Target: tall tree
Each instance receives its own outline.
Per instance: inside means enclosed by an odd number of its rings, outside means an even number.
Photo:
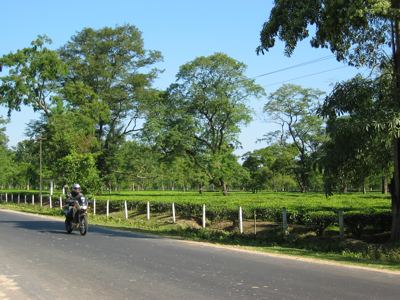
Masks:
[[[211,182],[222,187],[225,194],[227,193],[227,180],[231,171],[230,164],[233,150],[238,146],[237,136],[240,131],[240,125],[245,124],[250,121],[251,115],[246,103],[251,97],[260,97],[263,93],[263,89],[252,80],[246,77],[244,73],[246,68],[244,64],[237,61],[222,53],[216,53],[206,57],[200,57],[180,67],[176,83],[170,86],[164,98],[162,122],[159,127],[161,142],[163,149],[168,152],[173,151],[182,155],[186,155],[192,159],[196,166],[205,172]],[[158,114],[156,119],[160,119]]]
[[[320,113],[327,118],[327,132],[330,138],[324,146],[324,157],[323,161],[327,192],[336,186],[341,190],[345,190],[348,184],[351,183],[357,186],[363,185],[367,178],[377,174],[384,176],[388,175],[392,165],[390,157],[391,147],[391,138],[385,132],[378,130],[374,125],[375,120],[379,119],[382,111],[390,112],[391,93],[388,89],[388,80],[384,74],[377,79],[366,79],[358,75],[352,79],[335,85],[332,93],[326,98]]]
[[[359,66],[363,65],[372,67],[381,66],[387,62],[387,58],[391,56],[391,63],[393,71],[392,98],[392,109],[394,113],[377,123],[386,128],[388,133],[393,136],[394,170],[393,183],[391,188],[392,202],[392,228],[391,235],[392,241],[400,241],[400,127],[391,125],[400,123],[399,113],[400,109],[400,0],[360,0],[356,1],[326,0],[299,1],[295,0],[275,0],[275,5],[272,10],[269,19],[264,25],[261,32],[261,44],[257,49],[257,53],[263,53],[273,47],[277,37],[285,42],[285,52],[288,56],[292,54],[298,42],[309,37],[311,33],[315,33],[311,40],[311,46],[315,47],[328,48],[336,55],[337,59],[345,61],[352,65]]]
[[[0,104],[5,105],[9,110],[8,114],[10,115],[12,110],[20,110],[21,105],[29,105],[36,111],[49,115],[51,107],[55,105],[59,100],[57,94],[61,87],[62,78],[66,75],[66,67],[56,51],[48,49],[46,45],[50,44],[51,40],[45,36],[40,36],[31,43],[31,47],[24,48],[13,53],[7,54],[0,58],[0,62],[8,72],[5,76],[0,77],[1,84],[0,87]]]
[[[85,154],[92,153],[98,156],[98,142],[94,134],[94,122],[92,119],[78,111],[72,111],[59,106],[58,108],[52,108],[49,115],[44,115],[39,119],[30,122],[26,131],[26,135],[32,139],[35,143],[32,150],[36,157],[39,155],[39,141],[34,141],[39,132],[43,140],[42,145],[42,157],[44,162],[46,162],[45,167],[50,171],[49,175],[54,179],[57,184],[66,184],[64,176],[59,167],[61,161],[67,156],[74,153]]]
[[[160,52],[146,50],[140,31],[134,25],[124,25],[113,28],[106,27],[98,30],[86,28],[76,34],[60,51],[61,56],[68,66],[68,73],[63,92],[65,97],[69,102],[71,108],[78,109],[95,121],[95,133],[100,145],[100,154],[98,158],[98,166],[103,176],[107,177],[109,181],[113,181],[112,170],[116,163],[115,155],[119,146],[127,136],[140,132],[141,128],[139,123],[144,117],[146,102],[157,94],[151,86],[159,71],[153,65],[162,59]]]
[[[312,161],[312,157],[321,145],[323,139],[323,120],[315,114],[318,106],[318,100],[323,93],[318,90],[303,88],[300,86],[290,84],[286,84],[270,95],[269,100],[263,110],[274,120],[281,126],[280,142],[284,144],[290,142],[294,144],[297,149],[298,153],[297,167],[295,171],[296,177],[301,191],[305,192],[309,189],[310,185],[311,174],[313,170]]]

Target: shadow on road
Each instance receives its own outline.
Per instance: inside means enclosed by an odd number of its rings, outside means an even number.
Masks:
[[[31,230],[36,232],[45,233],[56,234],[69,235],[64,228],[64,222],[51,221],[43,220],[32,221],[22,220],[0,220],[0,227],[2,227],[2,224],[26,230]],[[110,229],[89,224],[89,229],[88,234],[94,234],[101,235],[109,237],[118,237],[131,238],[162,239],[162,237],[148,235],[141,233]],[[73,231],[73,233],[80,233],[77,231]]]

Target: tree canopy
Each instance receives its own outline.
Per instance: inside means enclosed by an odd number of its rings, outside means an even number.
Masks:
[[[225,194],[227,190],[227,181],[232,173],[232,169],[226,166],[235,159],[231,152],[238,146],[237,136],[240,131],[240,125],[248,123],[251,119],[251,114],[246,102],[251,97],[259,97],[263,95],[263,89],[252,80],[246,77],[244,73],[246,66],[222,53],[216,53],[207,57],[199,57],[180,67],[176,83],[172,84],[163,98],[163,115],[159,124],[161,143],[165,151],[174,152],[178,151],[191,159],[205,174],[213,183],[223,187]]]

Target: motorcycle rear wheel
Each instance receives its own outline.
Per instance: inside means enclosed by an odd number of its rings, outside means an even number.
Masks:
[[[80,233],[82,236],[86,235],[86,234],[88,230],[88,224],[87,215],[86,215],[82,216],[82,217],[80,221],[79,228]]]

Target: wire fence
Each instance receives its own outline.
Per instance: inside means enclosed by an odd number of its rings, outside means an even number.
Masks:
[[[245,210],[240,206],[235,209],[229,208],[224,208],[217,210],[208,208],[206,204],[201,205],[195,204],[190,205],[177,203],[123,200],[103,200],[89,199],[89,205],[88,214],[95,216],[101,216],[107,219],[116,219],[130,221],[137,219],[155,223],[159,225],[172,224],[198,229],[209,229],[218,231],[231,232],[247,235],[264,235],[274,232],[279,232],[285,235],[302,232],[313,232],[317,235],[323,235],[328,227],[334,227],[333,234],[342,239],[345,237],[346,232],[353,236],[360,236],[365,228],[372,227],[377,231],[389,231],[391,224],[391,211],[374,211],[369,213],[334,211],[316,211],[304,213],[288,210],[284,207],[268,211],[259,209]],[[65,196],[54,196],[29,193],[0,193],[0,203],[32,205],[39,206],[61,211],[65,202]]]

